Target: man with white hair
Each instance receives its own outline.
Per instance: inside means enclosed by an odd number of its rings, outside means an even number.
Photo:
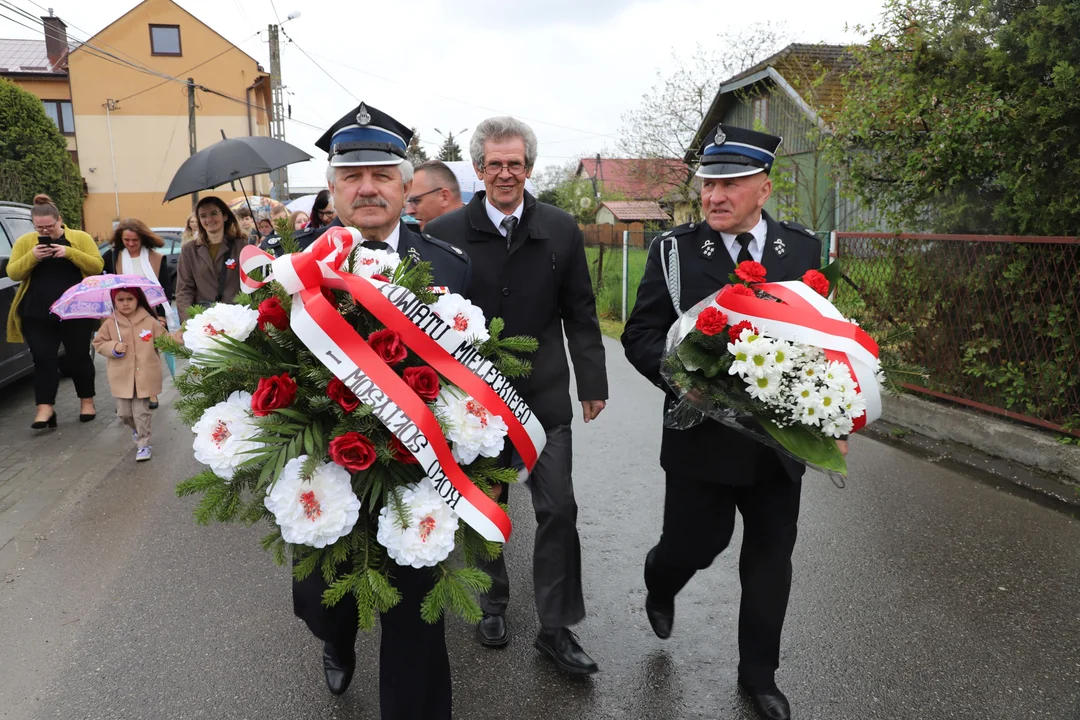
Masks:
[[[584,423],[595,419],[604,408],[608,393],[604,351],[581,231],[571,215],[537,200],[524,189],[537,157],[537,139],[530,126],[509,116],[483,120],[471,139],[470,152],[475,172],[486,186],[465,207],[432,220],[426,230],[465,249],[472,259],[474,276],[470,299],[489,317],[503,318],[506,336],[523,335],[537,338],[539,349],[528,357],[532,364],[531,375],[511,381],[547,432],[547,444],[527,481],[537,522],[533,558],[535,604],[541,626],[534,645],[563,671],[575,675],[595,674],[598,666],[582,648],[570,627],[584,620],[580,540],[576,526],[577,508],[573,493],[570,374],[565,348],[568,344]],[[480,598],[484,616],[477,629],[479,641],[487,647],[500,647],[510,640],[504,613],[509,601],[509,580],[502,556],[483,567],[492,578],[491,590]],[[523,468],[518,456],[507,460]]]
[[[401,223],[400,215],[411,186],[413,169],[404,154],[412,133],[408,128],[387,115],[362,103],[327,131],[315,145],[329,153],[328,186],[333,195],[338,218],[330,225],[358,228],[367,247],[393,251],[430,264],[434,284],[467,295],[472,263],[460,249],[429,236],[416,234]],[[391,572],[401,602],[380,617],[382,630],[379,679],[380,712],[383,720],[446,719],[451,718],[451,679],[442,618],[432,625],[423,621],[420,610],[425,595],[435,584],[434,569],[393,566]],[[352,678],[356,660],[354,646],[358,628],[356,605],[350,594],[331,607],[323,605],[323,595],[328,587],[318,569],[302,581],[293,583],[294,612],[324,644],[323,660],[326,683],[332,694],[344,694]],[[321,231],[304,240],[309,246]]]

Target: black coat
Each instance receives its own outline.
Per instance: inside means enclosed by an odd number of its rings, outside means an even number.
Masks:
[[[763,454],[775,452],[763,444],[753,442],[745,435],[708,420],[688,430],[663,429],[660,464],[666,472],[729,485],[747,485],[756,482],[755,471]],[[674,401],[674,396],[659,374],[668,331],[677,318],[660,261],[661,237],[650,248],[643,278],[639,287],[635,306],[626,324],[622,339],[626,356],[639,372],[667,393],[665,413]],[[705,223],[691,223],[674,229],[668,233],[677,239],[681,280],[681,308],[685,311],[729,283],[728,276],[734,272],[735,265],[720,235]],[[821,264],[821,242],[809,231],[793,223],[777,223],[765,213],[767,233],[762,263],[766,268],[768,282],[797,281],[808,269],[818,269]],[[800,478],[806,467],[781,453],[781,460],[791,479]],[[777,254],[778,239],[783,247],[783,255]]]
[[[430,264],[434,285],[448,287],[451,291],[468,297],[471,277],[471,263],[466,253],[461,249],[425,233],[418,233],[411,230],[409,225],[401,222],[397,252],[403,259],[407,256]],[[336,218],[331,224],[315,229],[306,229],[296,234],[295,238],[301,250],[305,250],[331,227],[344,227],[340,220]],[[268,238],[260,248],[279,257],[282,252],[280,242],[269,244],[273,238]]]
[[[564,329],[574,367],[579,400],[607,400],[608,392],[604,350],[584,248],[583,236],[574,218],[558,208],[539,202],[526,192],[522,217],[508,251],[507,242],[492,223],[485,209],[485,193],[480,192],[464,207],[433,220],[424,227],[427,232],[465,250],[472,259],[474,276],[470,300],[481,308],[488,320],[499,316],[506,322],[504,336],[524,335],[536,338],[540,347],[529,359],[534,369],[528,377],[513,379],[513,384],[546,429],[570,423],[574,414],[569,391],[569,372],[563,335]]]

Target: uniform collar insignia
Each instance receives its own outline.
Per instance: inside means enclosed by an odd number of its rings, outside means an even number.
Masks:
[[[706,237],[703,241],[701,247],[700,256],[707,259],[711,259],[716,249],[716,243],[710,238]]]
[[[774,249],[776,253],[779,257],[783,257],[786,251],[785,245],[781,237],[776,237],[774,240]]]
[[[412,258],[413,258],[415,262],[420,262],[421,260],[419,252],[416,247],[410,247],[406,253]]]

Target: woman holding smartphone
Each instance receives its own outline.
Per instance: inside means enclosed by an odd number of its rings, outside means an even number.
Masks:
[[[88,276],[100,274],[104,263],[91,236],[64,226],[58,209],[47,195],[40,194],[34,198],[31,216],[36,231],[22,236],[14,244],[7,270],[8,277],[20,283],[7,320],[7,341],[15,343],[27,342],[34,362],[34,383],[37,411],[31,427],[37,430],[56,427],[57,422],[54,408],[59,381],[59,347],[62,342],[65,349],[65,368],[72,379],[81,402],[79,421],[87,422],[96,418],[93,358],[90,354],[90,341],[99,322],[92,320],[61,320],[50,312],[51,305],[68,289]]]

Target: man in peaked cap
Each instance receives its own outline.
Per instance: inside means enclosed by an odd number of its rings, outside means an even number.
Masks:
[[[451,292],[467,295],[471,273],[470,259],[459,249],[427,235],[413,233],[399,219],[411,185],[413,168],[404,156],[411,132],[391,117],[363,103],[340,120],[316,144],[329,153],[328,186],[333,195],[338,218],[330,226],[351,226],[361,231],[365,246],[392,251],[430,264],[434,285],[447,287]],[[432,569],[394,566],[391,574],[402,598],[397,606],[380,616],[382,630],[379,691],[382,720],[446,719],[451,717],[451,678],[442,619],[432,625],[422,621],[420,609],[424,596],[436,584]],[[323,664],[328,687],[335,696],[345,692],[351,680],[356,662],[354,645],[358,627],[356,605],[347,597],[329,609],[321,603],[326,584],[319,570],[293,585],[294,613],[305,621],[313,634],[324,641]],[[311,244],[326,228],[300,238],[305,247]]]
[[[739,656],[738,683],[761,716],[770,720],[790,719],[789,702],[776,685],[774,675],[779,666],[781,632],[789,598],[802,478],[805,466],[714,421],[708,420],[687,430],[663,429],[660,463],[666,474],[662,536],[645,558],[646,614],[656,635],[664,640],[672,633],[676,596],[698,571],[707,568],[731,541],[737,509],[743,517],[744,533],[739,565],[742,590],[738,637]],[[781,137],[721,124],[710,135],[696,174],[702,180],[701,199],[705,222],[685,224],[670,231],[652,245],[634,309],[621,336],[626,355],[639,372],[667,393],[665,413],[676,399],[659,375],[668,330],[684,311],[725,286],[739,261],[753,260],[764,264],[769,282],[797,280],[808,270],[820,267],[821,244],[811,231],[793,223],[777,222],[762,210],[773,189],[769,175]]]

